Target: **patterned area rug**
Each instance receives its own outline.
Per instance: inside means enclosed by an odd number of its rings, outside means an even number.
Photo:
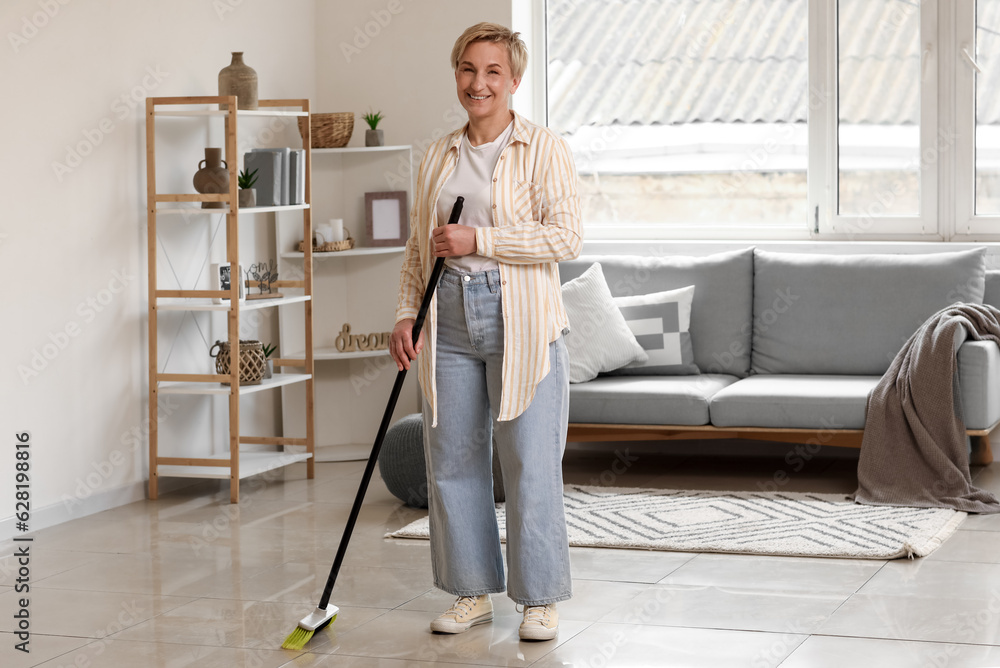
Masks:
[[[768,492],[730,492],[616,488],[566,485],[564,495],[570,546],[622,548],[694,552],[710,552],[875,559],[927,556],[951,536],[966,517],[966,513],[945,509],[903,508],[854,504],[842,495]],[[386,537],[429,539],[428,518],[413,522]],[[505,535],[505,513],[503,503],[496,506],[501,538]]]

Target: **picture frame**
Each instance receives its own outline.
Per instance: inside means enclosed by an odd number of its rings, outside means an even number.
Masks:
[[[409,229],[407,210],[407,191],[401,191],[365,192],[366,228],[366,246],[404,246],[407,240]]]
[[[223,263],[214,263],[211,265],[213,289],[227,291],[231,289],[231,267],[229,262]],[[238,273],[240,277],[239,284],[239,302],[242,303],[246,301],[246,295],[244,274],[241,263],[238,267]],[[217,298],[213,298],[213,303],[217,304],[221,304],[229,302],[228,298]]]

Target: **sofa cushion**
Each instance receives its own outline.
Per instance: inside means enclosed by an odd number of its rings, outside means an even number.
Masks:
[[[755,255],[752,372],[763,374],[817,374],[882,375],[898,351],[925,320],[939,310],[957,301],[982,303],[985,280],[985,248],[966,251],[910,255],[837,255],[780,253],[757,250]]]
[[[739,381],[721,390],[713,396],[710,402],[711,423],[718,427],[752,427],[826,429],[863,429],[865,424],[866,405],[868,394],[880,380],[880,376],[812,375],[756,375]]]
[[[569,383],[579,383],[591,380],[601,372],[610,371],[635,361],[644,362],[649,356],[637,341],[611,296],[599,263],[594,263],[580,276],[562,285],[562,297],[569,321],[569,331],[565,336],[569,365]]]
[[[1000,309],[1000,271],[996,270],[989,270],[985,272],[985,289],[982,303],[991,305]]]
[[[705,374],[696,376],[604,376],[586,383],[570,385],[569,423],[682,425],[704,425],[709,423],[709,401],[714,394],[738,380],[735,376],[716,374]]]
[[[695,295],[692,306],[690,331],[695,363],[703,373],[747,376],[750,367],[751,321],[752,316],[753,248],[721,253],[701,257],[674,256],[664,257],[632,256],[585,256],[559,264],[560,274],[563,282],[580,275],[594,262],[600,262],[612,295],[616,297],[647,294],[695,285]]]
[[[701,372],[694,362],[690,333],[690,314],[695,289],[693,285],[680,289],[649,294],[614,298],[614,302],[621,312],[629,328],[648,355],[648,360],[633,362],[608,373],[612,375],[695,375]]]

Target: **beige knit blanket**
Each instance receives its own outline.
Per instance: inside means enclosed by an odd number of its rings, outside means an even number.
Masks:
[[[952,508],[960,511],[980,513],[1000,513],[1000,502],[992,493],[976,488],[971,481],[967,443],[958,387],[955,338],[961,328],[967,329],[970,339],[1000,341],[1000,310],[988,305],[956,304],[935,313],[914,333],[895,357],[890,367],[868,397],[866,421],[858,469],[859,487],[855,495],[856,502],[875,505]]]

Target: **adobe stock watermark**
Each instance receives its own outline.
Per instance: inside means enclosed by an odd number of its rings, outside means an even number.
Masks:
[[[733,195],[752,177],[760,173],[783,146],[787,146],[793,142],[797,128],[795,122],[781,123],[781,127],[756,148],[748,151],[745,158],[731,178],[719,183],[717,187],[720,193],[724,195]],[[813,111],[825,105],[831,96],[829,91],[811,85],[808,90],[808,111]]]
[[[772,325],[795,304],[801,296],[793,293],[790,286],[782,289],[775,289],[775,296],[770,307],[763,310],[741,329],[741,334],[745,336],[757,337],[767,332]],[[710,373],[724,373],[733,368],[736,358],[749,353],[747,346],[740,340],[730,342],[729,349],[721,353],[714,353],[713,358],[715,362],[709,370]]]
[[[58,183],[62,183],[64,179],[82,165],[86,157],[92,154],[115,129],[122,122],[131,117],[135,109],[145,104],[145,99],[169,76],[169,72],[163,72],[158,65],[145,67],[145,74],[139,83],[115,98],[110,104],[111,114],[102,118],[93,126],[85,129],[81,132],[82,138],[71,144],[67,144],[62,161],[53,161],[51,166]]]
[[[486,458],[486,442],[490,441],[490,468],[495,471],[494,467],[499,461],[496,443],[493,437],[492,427],[477,428],[468,437],[467,442],[470,446],[452,452],[435,465],[437,480],[449,480],[457,473],[466,475],[470,467],[479,468],[485,461],[476,462],[477,458]],[[399,505],[385,521],[385,527],[400,527],[412,521],[411,511],[415,508],[427,508],[429,482],[424,475],[414,479],[415,484],[408,487],[405,491],[404,505]],[[492,483],[496,492],[499,480],[493,476]]]
[[[63,7],[69,4],[72,0],[36,0],[39,10],[29,15],[22,15],[20,29],[16,32],[8,31],[8,40],[15,55],[33,39],[57,16],[61,13]]]
[[[360,396],[364,390],[372,385],[381,375],[383,371],[390,368],[394,371],[399,371],[395,362],[387,350],[384,355],[365,358],[363,371],[360,373],[352,373],[350,377],[350,382],[356,396]],[[416,366],[417,362],[413,360],[411,367]]]
[[[845,427],[834,419],[823,417],[820,421],[821,427],[816,436],[810,438],[801,444],[797,444],[786,453],[784,460],[793,472],[799,472],[819,453],[824,445],[832,441],[837,432]],[[775,492],[788,483],[791,478],[787,471],[783,469],[777,469],[769,481],[758,481],[757,486],[760,491],[767,492]]]
[[[580,664],[574,664],[592,668],[604,668],[612,663],[614,658],[622,647],[628,644],[638,632],[653,620],[667,604],[671,603],[678,593],[678,589],[657,588],[652,598],[648,598],[640,605],[632,609],[622,620],[627,626],[620,630],[616,630],[607,641],[599,644],[592,655]]]
[[[953,306],[957,304],[968,303],[976,303],[976,297],[982,288],[982,279],[981,274],[979,277],[973,276],[963,283],[956,284],[947,294],[944,299],[945,303]],[[912,330],[903,330],[896,338],[897,344],[894,348],[885,352],[884,359],[891,365],[900,352],[912,338],[918,334],[928,322],[927,318],[918,317],[911,321]]]
[[[131,461],[127,455],[142,452],[151,431],[151,420],[147,417],[139,424],[132,427],[121,434],[119,441],[123,448],[117,448],[109,453],[103,460],[92,462],[89,471],[76,478],[73,494],[64,493],[60,499],[64,508],[71,513],[110,479],[114,472]],[[159,399],[157,422],[158,428],[178,410],[178,404],[173,403],[171,395],[165,395]]]
[[[591,486],[601,486],[612,487],[617,481],[619,476],[624,475],[634,464],[640,460],[640,456],[630,455],[628,448],[621,449],[617,447],[614,452],[614,457],[611,464],[599,474],[589,481]]]
[[[760,650],[751,662],[752,668],[768,668],[779,665],[788,655],[804,642],[805,638],[814,630],[814,626],[801,620],[794,620],[785,632],[777,636],[770,645]]]
[[[240,504],[222,504],[217,514],[210,520],[203,520],[199,526],[199,535],[189,536],[187,542],[195,555],[200,556],[210,553],[210,547],[216,541],[227,536],[233,526],[239,526],[242,514],[249,512],[256,500],[258,493],[263,492],[272,482],[285,480],[280,468],[295,461],[295,453],[282,453],[278,460],[278,467],[251,477],[241,483]]]
[[[142,621],[143,616],[150,617],[154,616],[154,611],[145,609],[144,604],[134,600],[130,602],[123,601],[118,615],[102,629],[97,629],[93,635],[98,639],[80,648],[71,656],[64,654],[56,668],[87,668],[96,665],[93,660],[104,653],[110,645],[115,642],[114,635]]]
[[[883,40],[891,39],[905,27],[919,32],[919,19],[913,16],[920,10],[920,2],[896,2],[890,4],[889,15],[882,17],[878,24],[878,39]],[[910,21],[916,18],[914,22]]]
[[[465,111],[461,104],[456,101],[444,111],[441,118],[442,124],[437,127],[428,135],[422,139],[413,143],[415,163],[419,164],[427,150],[432,143],[445,136],[464,124],[467,120],[463,115]],[[412,177],[413,165],[406,155],[400,155],[397,160],[397,167],[395,171],[387,171],[383,173],[387,187],[392,188],[408,188]]]
[[[83,327],[95,321],[119,295],[127,289],[137,278],[135,274],[129,274],[126,268],[112,271],[112,277],[105,288],[79,302],[75,311],[82,321],[70,320],[60,329],[48,333],[46,342],[30,350],[30,361],[26,364],[22,363],[17,366],[17,371],[22,383],[26,386],[37,377],[69,346],[70,342],[82,333]]]
[[[264,126],[254,130],[251,134],[245,135],[238,138],[237,155],[241,155],[256,147],[268,146],[277,139],[282,138],[293,125],[297,126],[298,118],[276,117],[271,117]]]
[[[233,12],[244,3],[244,0],[213,0],[212,7],[220,21],[225,21],[226,15]]]
[[[845,231],[849,240],[856,240],[857,236],[866,233],[874,226],[876,219],[885,215],[902,195],[906,194],[908,190],[903,181],[895,180],[891,185],[878,191],[857,217],[850,220],[846,225]],[[917,170],[918,176],[927,167],[935,164],[939,161],[942,154],[949,152],[956,142],[958,136],[956,132],[942,129],[937,132],[937,139],[932,145],[922,147],[918,158],[914,158],[906,162],[903,167],[904,172]]]
[[[739,10],[748,8],[751,0],[739,0],[735,3],[722,3],[722,11],[711,20],[707,20],[702,23],[702,28],[695,36],[692,43],[686,49],[685,54],[689,59],[700,59],[705,55],[704,50],[713,43],[718,41],[724,32],[734,25],[737,21],[737,14]]]
[[[341,42],[339,46],[346,63],[350,64],[353,58],[361,54],[391,23],[394,17],[402,13],[405,9],[402,0],[388,0],[384,8],[370,11],[371,20],[366,21],[363,25],[355,26],[353,33],[353,38],[351,42]]]
[[[585,139],[582,137],[575,139],[571,145],[572,155],[577,167],[578,174],[591,176],[595,184],[599,183],[601,173],[598,158],[604,152],[615,146],[624,133],[624,128],[620,126],[603,126],[596,134]]]
[[[920,668],[946,668],[965,651],[970,650],[975,644],[987,642],[986,637],[992,637],[992,630],[996,628],[997,618],[1000,613],[1000,589],[993,587],[990,591],[990,597],[983,607],[974,612],[970,611],[939,618],[937,622],[939,626],[950,625],[954,621],[959,621],[954,630],[955,638],[951,643],[943,644],[935,650],[920,664]],[[984,637],[984,630],[989,634]]]

